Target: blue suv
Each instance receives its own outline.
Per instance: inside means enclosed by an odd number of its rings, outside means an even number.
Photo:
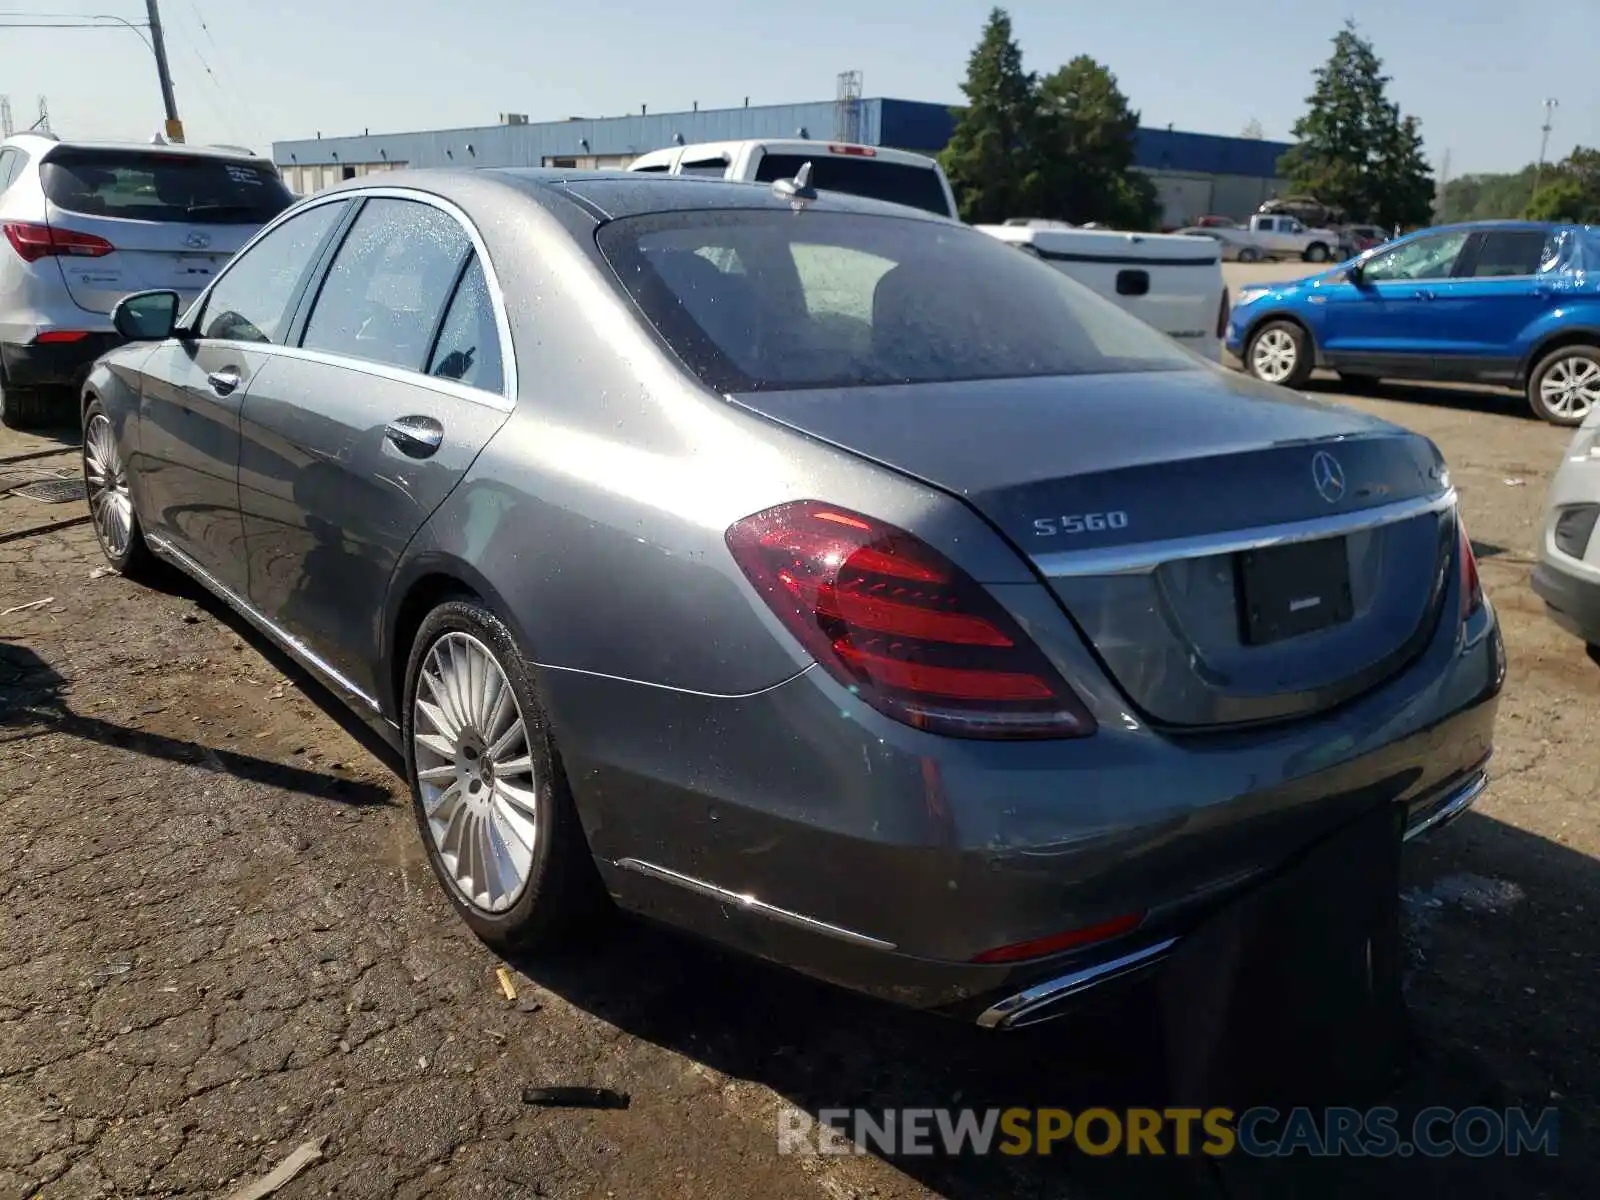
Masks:
[[[1227,328],[1226,345],[1251,374],[1271,383],[1300,388],[1315,367],[1332,368],[1350,386],[1370,385],[1383,377],[1497,383],[1521,388],[1536,415],[1557,425],[1576,426],[1600,404],[1600,227],[1522,222],[1482,222],[1429,229],[1381,246],[1325,272],[1282,284],[1248,285],[1240,290]]]

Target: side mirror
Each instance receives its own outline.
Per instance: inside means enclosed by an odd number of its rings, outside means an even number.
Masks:
[[[181,301],[177,292],[158,290],[137,293],[124,297],[113,309],[112,318],[114,326],[121,336],[131,341],[159,341],[170,337],[175,330]]]
[[[1363,263],[1358,261],[1347,266],[1342,274],[1343,279],[1357,286],[1361,286],[1363,275]]]

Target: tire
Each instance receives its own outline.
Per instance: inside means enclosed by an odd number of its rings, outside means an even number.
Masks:
[[[1558,426],[1578,426],[1600,403],[1600,345],[1569,345],[1554,350],[1539,361],[1528,377],[1526,396],[1532,411],[1543,420]]]
[[[1261,254],[1255,247],[1245,247],[1240,249],[1237,262],[1249,264],[1261,261]]]
[[[58,423],[66,414],[56,395],[47,389],[33,388],[13,388],[0,380],[0,424],[18,430],[31,430]]]
[[[1305,386],[1314,366],[1314,358],[1309,338],[1305,330],[1293,321],[1267,321],[1251,334],[1244,357],[1245,368],[1251,375],[1263,381],[1295,389]]]
[[[1305,261],[1319,263],[1327,261],[1330,257],[1330,251],[1326,244],[1317,241],[1306,248],[1303,256]]]
[[[91,522],[101,549],[109,565],[122,575],[137,578],[148,576],[156,563],[144,538],[141,525],[132,500],[127,468],[123,463],[110,421],[100,402],[95,399],[84,412],[84,434],[80,457]]]
[[[439,604],[421,623],[409,656],[404,694],[403,744],[415,818],[433,871],[459,915],[480,939],[496,947],[535,950],[555,948],[591,926],[609,907],[552,740],[548,719],[524,658],[505,624],[476,600],[460,599]],[[466,661],[472,655],[477,672],[491,664],[510,696],[494,721],[478,709],[468,720],[429,683]],[[511,738],[493,762],[491,737],[511,728],[519,720],[524,736]],[[492,856],[495,870],[484,869]]]

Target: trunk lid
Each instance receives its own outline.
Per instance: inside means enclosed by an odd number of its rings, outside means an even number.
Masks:
[[[51,227],[102,238],[115,249],[102,255],[55,258],[74,303],[89,312],[108,313],[124,295],[147,289],[171,289],[191,301],[249,238],[292,200],[273,167],[258,160],[237,160],[160,150],[65,147],[48,155],[40,170],[46,201],[46,221]]]
[[[1051,587],[1107,670],[1148,722],[1169,727],[1219,727],[1305,715],[1342,702],[1386,679],[1418,653],[1434,629],[1448,577],[1455,519],[1444,464],[1430,441],[1390,424],[1212,368],[1168,372],[752,394],[733,398],[749,409],[963,497],[1010,540]]]

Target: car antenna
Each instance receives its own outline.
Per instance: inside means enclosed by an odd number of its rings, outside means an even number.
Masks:
[[[810,182],[812,163],[806,160],[800,167],[793,179],[776,179],[772,186],[773,193],[781,198],[789,199],[795,212],[803,211],[806,202],[817,199],[817,192]]]

